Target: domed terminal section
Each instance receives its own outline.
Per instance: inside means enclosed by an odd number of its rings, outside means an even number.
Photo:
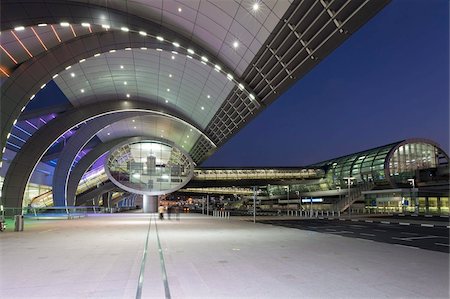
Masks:
[[[127,191],[138,194],[147,195],[161,195],[173,192],[181,188],[188,183],[193,175],[194,164],[189,155],[183,150],[168,142],[152,140],[143,140],[138,142],[122,144],[110,151],[105,167],[106,172],[110,180],[119,187]]]

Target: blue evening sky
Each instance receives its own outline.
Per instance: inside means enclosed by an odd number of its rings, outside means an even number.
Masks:
[[[296,166],[305,165],[398,141],[407,138],[421,137],[437,141],[448,153],[449,145],[449,6],[448,0],[394,0],[343,44],[286,92],[209,158],[202,166]]]

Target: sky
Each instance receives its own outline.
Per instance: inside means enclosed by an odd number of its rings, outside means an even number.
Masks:
[[[449,0],[394,0],[294,85],[204,162],[201,166],[303,166],[383,145],[408,138],[426,138],[437,142],[448,153],[449,147]]]

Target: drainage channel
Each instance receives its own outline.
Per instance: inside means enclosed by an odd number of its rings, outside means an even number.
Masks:
[[[141,263],[140,271],[138,281],[138,285],[136,293],[136,299],[141,299],[142,295],[142,291],[144,280],[145,267],[147,262],[148,250],[149,239],[151,231],[152,225],[152,219],[154,222],[155,232],[157,241],[159,258],[160,264],[163,283],[164,284],[165,296],[166,299],[170,299],[171,298],[167,275],[166,271],[164,258],[159,235],[157,222],[156,220],[156,216],[150,215],[149,221],[145,244],[143,253]]]

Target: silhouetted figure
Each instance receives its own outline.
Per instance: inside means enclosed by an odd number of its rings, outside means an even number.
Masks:
[[[159,219],[162,220],[164,219],[164,210],[165,212],[164,206],[160,205],[158,208],[159,215]]]
[[[167,207],[167,213],[169,221],[171,219],[172,207],[170,206]]]
[[[174,208],[176,217],[176,220],[180,221],[178,220],[180,220],[179,216],[180,218],[180,208],[179,206],[175,206]]]

